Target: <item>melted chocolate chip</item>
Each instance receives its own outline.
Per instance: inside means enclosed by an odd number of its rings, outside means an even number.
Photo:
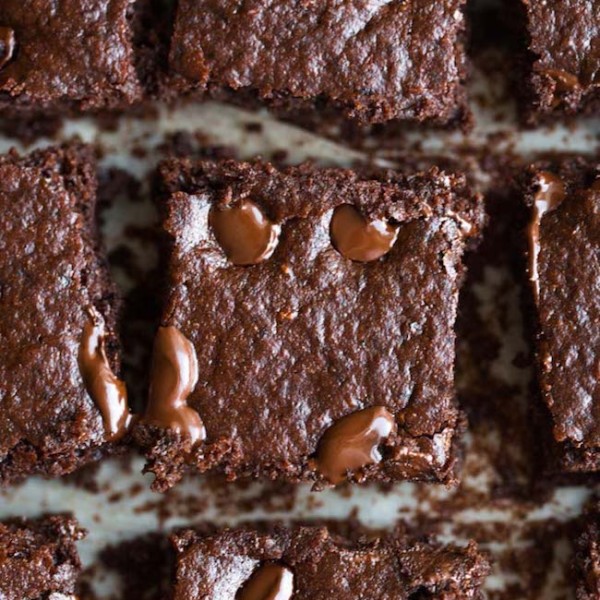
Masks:
[[[555,83],[556,91],[563,93],[569,92],[579,87],[580,83],[577,76],[564,70],[552,69],[548,69],[542,72],[552,78]]]
[[[354,261],[366,262],[375,260],[386,254],[392,248],[397,236],[397,228],[390,225],[385,221],[381,220],[367,221],[353,205],[345,204],[336,208],[331,221],[331,236],[334,247],[345,257]]]
[[[206,438],[205,428],[197,412],[187,405],[187,398],[194,388],[198,379],[198,367],[195,349],[191,342],[175,327],[159,327],[154,344],[148,405],[143,420],[146,424],[172,430],[189,436],[193,444]]]
[[[346,478],[348,471],[355,471],[368,465],[380,462],[382,458],[379,448],[380,444],[396,430],[396,425],[393,415],[384,407],[376,406],[353,413],[334,423],[325,433],[320,441],[316,456],[316,468],[328,480],[335,485],[341,482]]]
[[[245,583],[236,596],[236,600],[289,600],[293,594],[293,573],[284,566],[272,563],[265,563],[258,568]]]
[[[528,228],[529,254],[529,269],[530,277],[536,302],[539,300],[539,279],[538,262],[540,247],[540,232],[541,220],[546,213],[555,209],[561,204],[565,197],[565,188],[563,183],[560,178],[549,172],[542,172],[538,174],[537,183],[539,188],[534,198],[534,204],[532,208],[532,217]]]
[[[250,200],[246,200],[237,205],[223,208],[215,207],[211,210],[209,218],[210,225],[218,242],[231,262],[237,265],[251,265],[259,263],[271,256],[277,244],[280,227],[270,222],[258,206]]]
[[[14,30],[8,27],[0,27],[0,70],[13,58],[16,47],[16,40]]]
[[[129,410],[125,383],[117,378],[110,366],[106,355],[105,344],[106,331],[103,318],[93,306],[88,308],[89,321],[84,327],[78,358],[80,371],[87,391],[102,414],[107,440],[115,441],[123,437],[130,426],[132,417]]]

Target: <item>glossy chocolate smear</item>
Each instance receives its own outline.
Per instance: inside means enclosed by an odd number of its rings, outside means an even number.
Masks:
[[[289,600],[293,594],[293,573],[284,566],[273,563],[265,563],[258,568],[244,584],[236,596],[236,600]]]
[[[380,220],[367,221],[353,205],[345,204],[336,208],[331,221],[330,232],[333,245],[343,256],[353,261],[366,262],[375,260],[386,254],[392,248],[397,236],[397,227],[390,226],[386,221]]]
[[[13,58],[16,47],[16,40],[14,30],[8,27],[0,27],[0,70]]]
[[[539,299],[539,276],[538,263],[540,247],[540,234],[541,220],[546,213],[555,209],[561,204],[565,197],[565,188],[561,179],[555,175],[549,172],[542,172],[538,175],[537,182],[539,189],[535,195],[532,210],[531,220],[528,229],[529,255],[529,272],[536,303]]]
[[[206,438],[205,428],[198,413],[187,405],[187,399],[198,381],[198,369],[197,358],[194,346],[176,327],[159,327],[154,343],[148,404],[143,420],[146,424],[172,430],[190,437],[193,444]]]
[[[554,69],[548,69],[542,72],[554,80],[557,92],[569,92],[581,85],[577,76],[564,70]]]
[[[396,424],[393,415],[385,408],[381,406],[376,406],[353,413],[334,423],[325,433],[321,439],[317,450],[315,463],[318,471],[331,483],[337,484],[346,479],[348,471],[355,471],[368,465],[380,462],[382,458],[379,448],[382,442],[396,430]]]
[[[78,358],[80,372],[82,376],[86,390],[102,414],[107,440],[114,441],[123,437],[131,423],[131,415],[129,411],[126,386],[124,382],[117,378],[110,366],[106,355],[105,344],[106,333],[104,320],[98,311],[93,307],[88,307],[89,320],[84,327]]]
[[[231,262],[237,265],[251,265],[259,263],[271,256],[277,244],[280,227],[272,223],[254,202],[247,200],[236,205],[228,207],[214,207],[211,211],[209,217],[210,225],[218,242]]]

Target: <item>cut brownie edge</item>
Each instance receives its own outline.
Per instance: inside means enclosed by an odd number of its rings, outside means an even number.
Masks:
[[[173,583],[174,599],[209,597],[221,590],[225,598],[241,597],[249,582],[269,565],[287,570],[289,592],[304,598],[321,598],[324,592],[336,592],[340,598],[377,597],[447,596],[465,598],[480,598],[480,589],[489,571],[489,563],[472,542],[466,547],[440,544],[429,538],[415,538],[398,531],[372,541],[353,541],[329,532],[326,527],[309,526],[288,528],[276,526],[259,530],[247,527],[225,530],[208,536],[188,529],[171,537],[177,556],[177,571]]]
[[[516,57],[518,74],[516,94],[520,101],[522,118],[529,126],[554,122],[557,117],[570,118],[576,115],[596,115],[600,113],[600,89],[595,79],[600,61],[600,55],[593,42],[600,26],[600,11],[595,3],[584,3],[573,0],[562,2],[544,2],[540,0],[513,0],[507,5],[511,12],[515,39],[520,48]]]

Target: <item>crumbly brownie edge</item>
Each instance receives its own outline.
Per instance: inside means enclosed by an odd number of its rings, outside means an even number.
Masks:
[[[472,244],[479,238],[485,222],[485,216],[480,197],[472,192],[463,174],[447,174],[433,167],[429,172],[406,176],[390,171],[369,172],[366,180],[403,186],[412,191],[420,198],[421,192],[434,206],[434,211],[445,214],[448,210],[457,219],[465,219],[472,223],[473,229],[470,233]],[[134,429],[134,437],[139,446],[145,449],[147,462],[143,472],[153,472],[156,478],[152,489],[164,491],[175,485],[186,471],[195,470],[194,462],[185,456],[190,454],[190,443],[171,432],[141,424]],[[233,161],[194,161],[187,159],[168,159],[160,165],[158,170],[156,198],[164,219],[167,214],[167,201],[170,195],[178,191],[193,193],[203,186],[209,185],[204,169],[208,164],[217,170],[223,165],[229,165],[235,174],[236,164],[269,171],[274,167],[264,163],[237,163]],[[456,483],[463,453],[462,434],[466,428],[466,417],[459,410],[448,428],[452,427],[452,438],[446,462],[442,465],[432,465],[431,471],[413,479],[450,484]],[[320,173],[344,177],[353,177],[356,182],[365,181],[358,172],[340,169],[320,170],[309,164],[275,171],[285,175],[302,175]],[[215,445],[210,454],[203,457],[203,462],[215,469],[222,469],[218,457],[229,450]],[[241,476],[266,476],[272,478],[289,477],[289,473],[282,473],[277,469],[264,473],[238,473],[224,468],[227,477],[234,478]],[[394,477],[383,469],[367,469],[365,473],[371,481],[391,482]],[[458,274],[457,287],[461,284],[464,274],[464,266],[460,262],[456,265]],[[398,462],[396,466],[398,474],[411,467],[407,464]],[[414,210],[413,219],[423,208],[420,204],[410,207]],[[311,477],[301,476],[290,479],[294,481],[312,481]],[[435,202],[437,193],[445,193],[444,202]],[[168,255],[172,240],[165,240]],[[431,445],[433,440],[420,440]],[[306,474],[306,466],[300,470]]]
[[[7,535],[16,534],[21,531],[26,532],[35,537],[30,549],[32,553],[47,547],[54,560],[52,565],[44,564],[48,572],[42,572],[41,564],[31,564],[31,570],[37,582],[42,575],[47,575],[49,588],[46,593],[56,592],[70,595],[76,591],[77,579],[82,567],[76,545],[77,542],[85,537],[87,532],[80,527],[76,519],[66,513],[57,515],[45,515],[34,519],[14,518],[3,521],[1,525],[7,529]],[[14,559],[20,562],[28,561],[26,557],[18,555]],[[10,581],[14,594],[16,585],[23,583],[18,581]],[[0,585],[0,592],[8,582],[2,581]],[[11,560],[11,555],[5,555],[3,560]],[[21,593],[25,593],[29,590],[17,588]],[[7,588],[6,593],[12,592]]]
[[[397,558],[396,566],[399,578],[403,580],[406,586],[415,586],[415,591],[444,594],[454,597],[477,599],[482,597],[480,589],[491,568],[486,556],[480,553],[474,541],[464,547],[451,544],[442,544],[428,536],[408,535],[400,528],[388,533],[379,534],[376,538],[372,536],[348,538],[328,529],[328,525],[297,525],[292,527],[279,524],[259,523],[217,531],[182,530],[171,535],[170,540],[176,555],[176,562],[193,552],[196,545],[225,539],[231,541],[231,548],[237,548],[242,556],[247,551],[249,555],[260,561],[275,559],[276,554],[283,554],[305,534],[313,537],[302,554],[310,562],[315,561],[311,554],[319,552],[319,546],[314,545],[318,539],[343,551],[370,552],[383,552]],[[423,585],[423,576],[427,580],[428,590]],[[173,584],[180,580],[175,572]],[[270,538],[271,542],[263,543]]]

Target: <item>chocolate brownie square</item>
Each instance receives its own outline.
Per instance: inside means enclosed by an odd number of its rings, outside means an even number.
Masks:
[[[600,110],[600,3],[594,0],[516,0],[521,4],[522,18],[521,44],[527,51],[524,62],[526,85],[521,88],[526,91],[526,109],[532,119],[555,114],[572,114],[581,112],[598,114]]]
[[[4,600],[44,599],[55,600],[75,600],[76,583],[81,567],[75,543],[84,537],[85,533],[73,518],[66,516],[48,516],[33,520],[16,519],[0,523],[0,597]]]
[[[86,110],[119,108],[141,100],[142,90],[136,69],[132,23],[135,4],[130,0],[28,0],[1,0],[0,5],[0,111],[12,109],[35,111],[41,110],[71,108]]]
[[[600,598],[600,501],[593,501],[584,517],[583,530],[576,543],[573,564],[574,572],[577,580],[576,589],[576,600],[592,600]]]
[[[527,230],[529,272],[537,325],[537,354],[540,388],[553,429],[552,453],[558,460],[561,469],[571,472],[594,472],[600,470],[600,181],[598,177],[598,162],[573,159],[555,163],[539,163],[530,168],[525,180],[525,199],[531,211],[531,219]]]
[[[91,149],[82,145],[41,150],[23,158],[12,152],[0,158],[0,213],[2,217],[0,240],[0,484],[34,473],[58,475],[72,471],[86,462],[101,456],[124,434],[130,420],[124,384],[117,377],[119,362],[116,323],[117,299],[100,246],[95,216],[95,164]]]
[[[147,469],[156,474],[155,488],[163,490],[177,481],[185,470],[220,470],[232,478],[251,476],[334,485],[348,479],[390,481],[406,479],[450,482],[454,480],[456,430],[462,424],[454,393],[454,326],[459,288],[463,277],[462,253],[468,240],[478,235],[482,220],[481,202],[468,188],[463,177],[434,170],[409,177],[387,173],[379,179],[340,169],[319,169],[308,165],[280,170],[269,164],[181,160],[166,161],[162,166],[165,226],[172,243],[167,299],[155,344],[149,404],[136,436],[148,455]]]
[[[177,566],[173,588],[173,600],[215,599],[224,600],[266,598],[316,600],[334,596],[339,599],[376,598],[382,600],[405,598],[481,598],[480,589],[489,570],[488,561],[478,552],[474,542],[463,548],[452,545],[444,546],[427,539],[412,539],[404,535],[390,535],[380,540],[353,542],[330,533],[323,527],[296,527],[289,529],[278,527],[266,534],[248,529],[231,529],[206,537],[189,530],[175,535],[172,539],[177,555]]]
[[[406,2],[362,3],[343,1],[302,2],[286,0],[275,3],[259,0],[229,4],[207,0],[179,0],[170,52],[170,65],[178,89],[251,104],[262,102],[279,112],[289,114],[326,110],[362,124],[381,123],[400,120],[446,124],[464,120],[468,112],[465,99],[466,57],[463,41],[465,31],[464,0],[411,0]]]

